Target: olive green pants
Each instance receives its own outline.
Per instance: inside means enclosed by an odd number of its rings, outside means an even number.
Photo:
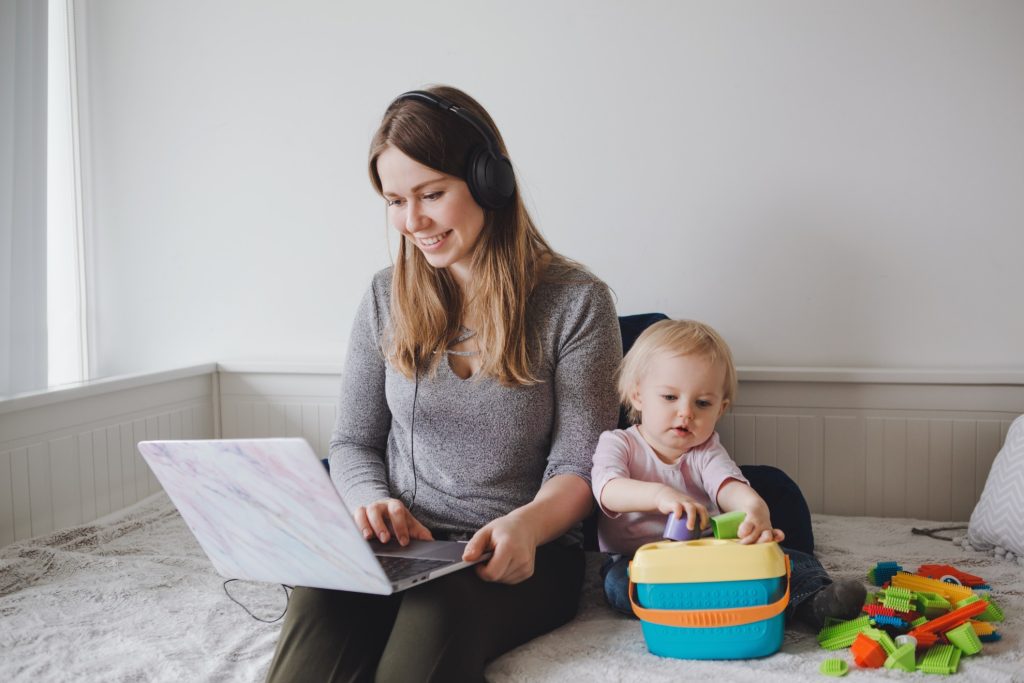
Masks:
[[[385,596],[297,587],[293,592],[267,680],[273,683],[297,681],[316,683],[323,681],[482,681],[484,667],[490,660],[569,621],[576,613],[584,572],[583,550],[550,543],[537,549],[534,576],[517,585],[484,582],[471,567],[396,594]]]

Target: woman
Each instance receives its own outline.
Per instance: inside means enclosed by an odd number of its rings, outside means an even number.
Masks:
[[[618,414],[613,375],[622,352],[616,314],[607,286],[588,272],[552,250],[535,227],[522,202],[501,136],[483,108],[465,93],[447,86],[401,95],[386,112],[371,145],[369,167],[372,182],[386,202],[389,223],[402,235],[395,265],[376,274],[356,316],[342,378],[340,410],[330,449],[331,474],[367,539],[468,539],[464,559],[475,560],[490,552],[487,561],[389,597],[296,587],[270,671],[269,680],[482,680],[487,661],[570,620],[576,612],[584,565],[578,524],[591,510],[589,479],[592,452],[602,431],[613,428]]]

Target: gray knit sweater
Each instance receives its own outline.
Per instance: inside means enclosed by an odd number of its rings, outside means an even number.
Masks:
[[[589,483],[592,455],[601,432],[615,427],[618,408],[613,376],[622,354],[616,312],[607,286],[583,270],[538,285],[528,304],[528,324],[543,344],[539,385],[507,387],[491,378],[460,379],[443,358],[434,377],[421,370],[418,387],[385,361],[382,346],[390,315],[391,267],[377,273],[357,312],[342,375],[339,411],[329,450],[332,479],[351,509],[387,497],[401,498],[420,521],[435,532],[472,533],[490,521],[531,501],[545,480],[559,474],[575,474]],[[579,540],[578,528],[568,538]]]

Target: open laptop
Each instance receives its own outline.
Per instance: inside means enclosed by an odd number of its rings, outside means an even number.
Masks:
[[[465,543],[452,541],[411,541],[409,545],[370,543],[364,539],[324,466],[303,438],[234,440],[146,441],[137,444],[141,453],[219,573],[223,577],[378,594],[390,594],[472,565],[462,560]]]

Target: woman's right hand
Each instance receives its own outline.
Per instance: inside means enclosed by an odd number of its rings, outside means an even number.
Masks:
[[[354,517],[357,526],[365,539],[370,540],[375,536],[383,543],[387,543],[393,535],[402,546],[408,545],[410,539],[427,540],[434,540],[430,531],[417,520],[400,500],[392,498],[386,498],[356,509]]]

